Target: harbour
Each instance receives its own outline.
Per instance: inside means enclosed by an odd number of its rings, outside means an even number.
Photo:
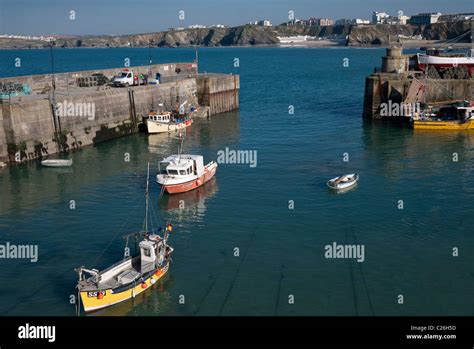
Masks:
[[[472,274],[474,240],[470,233],[474,220],[469,214],[474,196],[471,180],[474,137],[471,132],[453,133],[415,133],[411,128],[363,120],[364,81],[386,53],[384,49],[304,49],[252,48],[237,50],[230,48],[200,49],[199,72],[223,72],[227,80],[240,76],[238,110],[197,118],[187,129],[183,153],[200,154],[207,160],[217,160],[220,150],[257,150],[258,161],[254,167],[244,163],[221,161],[216,177],[197,190],[159,200],[161,188],[154,182],[150,187],[150,199],[162,222],[172,221],[174,257],[168,275],[137,298],[97,312],[92,315],[468,315],[474,278]],[[59,169],[43,168],[35,160],[8,167],[0,171],[0,227],[3,239],[12,243],[39,245],[38,262],[5,260],[0,267],[2,283],[17,292],[7,292],[0,304],[0,311],[6,315],[75,315],[75,307],[70,302],[76,280],[73,269],[82,264],[107,267],[122,256],[123,241],[114,241],[108,254],[93,263],[114,235],[141,224],[147,162],[156,173],[158,162],[176,152],[182,141],[174,135],[133,133],[126,137],[114,138],[69,152],[74,166]],[[325,246],[365,246],[363,264],[351,259],[325,259]],[[360,173],[359,184],[348,193],[339,194],[328,189],[326,183],[336,173]],[[194,55],[194,49],[164,50],[160,51],[160,65],[177,61],[178,54],[186,65]],[[117,61],[130,54],[130,49],[101,50],[102,62]],[[61,51],[62,62],[74,61],[75,50]],[[452,258],[453,247],[459,247],[460,258]],[[126,87],[111,91],[124,95],[127,102]],[[404,306],[397,303],[398,294],[406,296]],[[97,70],[86,65],[70,71]],[[237,55],[242,63],[238,69],[232,65]],[[343,65],[345,57],[350,57],[350,69]],[[2,51],[0,55],[14,56],[17,52]],[[399,200],[404,200],[404,209],[398,210]],[[453,162],[452,153],[457,153],[459,161]],[[294,114],[287,113],[290,105],[294,106]],[[294,296],[294,304],[288,302],[289,296]],[[143,86],[145,91],[157,86]],[[31,287],[23,287],[25,279]],[[288,66],[287,61],[299,62]]]
[[[198,62],[185,63],[142,66],[101,70],[2,78],[0,84],[8,86],[22,86],[28,93],[10,93],[0,100],[0,161],[14,163],[45,157],[58,152],[67,152],[89,145],[138,132],[143,119],[160,104],[170,110],[182,108],[196,110],[194,116],[203,117],[238,109],[239,75],[227,76],[223,74],[198,74]],[[147,74],[151,78],[157,76],[155,84],[145,84],[134,86],[132,80],[126,83],[127,87],[113,87],[114,76],[121,72],[139,75]],[[51,49],[51,60],[55,59]],[[99,83],[100,78],[105,82]]]

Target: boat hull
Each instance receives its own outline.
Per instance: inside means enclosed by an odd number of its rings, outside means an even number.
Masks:
[[[180,130],[190,126],[191,126],[193,122],[192,118],[187,120],[179,123],[162,123],[150,120],[147,120],[147,129],[149,134],[167,133]]]
[[[332,179],[327,182],[327,186],[331,189],[336,190],[341,190],[348,189],[354,187],[357,183],[359,179],[359,175],[355,173],[354,174],[346,175],[344,176],[348,177],[352,178],[352,179],[346,182],[340,182],[336,184],[335,185],[335,181],[342,177],[336,177]]]
[[[471,120],[463,122],[455,121],[434,121],[418,120],[414,120],[412,126],[415,130],[465,130],[474,129],[474,121]]]
[[[41,163],[42,166],[49,167],[68,167],[72,166],[73,162],[72,159],[66,160],[61,160],[57,159],[59,160],[43,160]]]
[[[470,76],[474,76],[474,57],[450,57],[434,56],[423,54],[418,54],[418,66],[420,70],[425,70],[429,66],[433,66],[437,68],[447,69],[448,68],[455,68],[459,66],[463,66],[467,67]]]
[[[199,177],[190,181],[182,183],[176,184],[166,185],[162,185],[165,191],[169,194],[175,194],[187,192],[195,189],[200,187],[213,178],[217,170],[217,166],[216,162],[206,166],[204,173]]]
[[[85,312],[90,312],[112,306],[135,297],[139,294],[147,290],[167,273],[169,266],[169,261],[164,267],[155,271],[152,275],[142,282],[137,282],[137,286],[131,288],[121,292],[113,293],[112,294],[111,289],[107,289],[99,291],[81,291],[80,295],[83,306]],[[103,297],[99,299],[98,295],[100,291],[102,293]],[[147,285],[144,288],[142,284]]]

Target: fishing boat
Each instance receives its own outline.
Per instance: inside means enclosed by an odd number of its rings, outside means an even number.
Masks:
[[[416,130],[450,130],[454,131],[474,129],[474,107],[470,106],[466,103],[461,105],[454,105],[442,107],[435,113],[433,111],[429,111],[415,115],[411,119],[411,125]]]
[[[162,110],[159,112],[152,111],[148,114],[148,118],[146,119],[147,131],[149,134],[166,133],[181,130],[192,125],[193,121],[192,116],[191,118],[192,112],[188,113],[184,113],[184,108],[185,102],[179,108],[180,112],[173,113],[169,111]],[[161,109],[164,104],[160,104]]]
[[[52,159],[48,160],[45,160],[41,161],[41,165],[47,167],[68,167],[72,166],[73,162],[73,160],[71,159]]]
[[[204,164],[203,156],[199,155],[172,155],[162,160],[159,164],[159,172],[157,175],[157,182],[161,185],[163,190],[169,194],[183,193],[197,188],[203,185],[215,176],[217,168],[217,163],[212,161],[205,165]]]
[[[327,182],[328,187],[332,189],[339,190],[346,189],[352,187],[356,185],[359,179],[359,175],[356,173],[352,173],[354,174],[346,174],[332,179]]]
[[[149,134],[165,133],[170,132],[177,131],[183,129],[192,125],[193,121],[192,117],[190,115],[186,115],[179,117],[174,117],[171,112],[159,112],[161,113],[153,112],[149,112],[147,120],[147,130]]]
[[[137,244],[135,254],[125,253],[125,257],[120,261],[101,271],[97,269],[87,269],[83,267],[75,269],[79,277],[77,287],[79,295],[78,299],[82,304],[85,312],[95,311],[133,298],[150,288],[168,272],[173,249],[168,243],[168,237],[173,228],[171,224],[167,224],[165,229],[155,229],[148,224],[149,198],[149,163],[148,168],[146,191],[146,205],[144,226],[140,232],[127,235],[126,251],[130,251],[128,244],[129,237],[134,237]],[[158,235],[159,231],[163,232],[163,236]],[[78,312],[80,309],[80,303],[78,303]]]
[[[471,77],[474,71],[474,49],[470,49],[467,53],[461,54],[447,54],[440,50],[428,50],[426,54],[420,53],[417,54],[417,60],[418,66],[422,71],[429,66],[434,66],[440,68],[446,68],[462,66],[468,67]]]

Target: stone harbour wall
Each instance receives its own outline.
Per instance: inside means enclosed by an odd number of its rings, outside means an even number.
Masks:
[[[122,68],[54,74],[55,88],[52,94],[52,75],[39,75],[4,78],[0,79],[0,83],[12,82],[29,85],[32,91],[30,95],[0,99],[0,162],[19,162],[39,158],[62,151],[70,151],[84,146],[139,132],[139,126],[145,116],[152,110],[157,110],[162,102],[165,110],[177,110],[184,102],[186,111],[195,108],[200,111],[194,116],[211,115],[231,111],[238,108],[240,81],[238,75],[215,74],[197,75],[197,63],[170,63],[166,64],[128,68],[137,73],[152,72],[152,79],[158,71],[161,75],[161,83],[127,87],[113,87],[109,85],[81,87],[79,83],[93,74],[101,74],[108,77],[116,74]]]

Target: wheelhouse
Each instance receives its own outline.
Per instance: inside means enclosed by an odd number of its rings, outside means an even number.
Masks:
[[[171,113],[162,113],[158,114],[154,113],[149,115],[149,119],[153,121],[164,123],[169,123],[171,120]]]
[[[437,114],[436,117],[444,121],[464,121],[472,119],[474,116],[473,107],[462,107],[450,106],[448,107],[442,107]]]
[[[186,176],[193,175],[195,170],[193,161],[188,159],[181,159],[180,161],[176,162],[161,161],[159,164],[159,173],[164,175],[175,176]]]

